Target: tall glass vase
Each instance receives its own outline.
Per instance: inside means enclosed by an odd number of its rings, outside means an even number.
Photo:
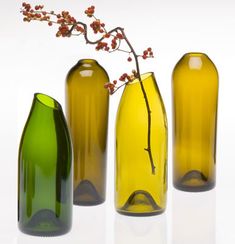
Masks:
[[[186,53],[176,65],[173,72],[172,79],[173,109],[173,160],[174,166],[173,170],[174,186],[178,189],[186,191],[205,191],[213,188],[215,184],[216,156],[216,136],[217,114],[218,92],[218,73],[216,67],[206,54],[200,53]]]
[[[109,80],[107,73],[95,60],[89,59],[82,59],[68,73],[66,81],[66,103],[68,124],[70,129],[73,141],[74,157],[74,204],[79,205],[96,205],[105,202],[106,177],[107,128],[108,126],[108,115],[109,95],[107,89],[104,88],[104,84],[108,82]]]
[[[141,76],[143,86],[145,90],[151,112],[151,125],[149,128],[148,114],[143,92],[141,88],[140,83],[137,79],[125,86],[125,88],[120,102],[116,122],[116,181],[115,198],[116,210],[120,213],[125,215],[142,216],[155,215],[161,213],[165,210],[166,203],[167,181],[167,120],[164,105],[153,73],[146,73]],[[153,161],[155,168],[154,173],[148,153],[146,150],[149,138]]]
[[[18,180],[18,221],[19,229],[23,232],[31,235],[44,236],[52,236],[64,234],[69,231],[71,227],[72,211],[72,157],[71,142],[64,116],[60,104],[52,98],[43,94],[35,94],[31,110],[22,135],[19,151]]]

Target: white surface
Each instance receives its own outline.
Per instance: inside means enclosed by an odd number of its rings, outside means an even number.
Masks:
[[[75,207],[73,229],[69,234],[58,238],[39,238],[23,235],[17,229],[16,217],[17,213],[17,153],[20,136],[30,108],[34,92],[43,92],[54,97],[64,105],[64,80],[67,72],[79,59],[88,57],[97,59],[107,70],[111,79],[116,79],[122,73],[132,69],[131,65],[125,61],[127,57],[123,53],[114,54],[98,53],[91,47],[86,46],[80,38],[64,39],[58,39],[54,38],[55,30],[42,23],[23,23],[19,10],[21,1],[17,0],[1,1],[0,12],[1,23],[0,46],[0,78],[1,82],[0,109],[1,113],[0,128],[0,160],[1,164],[0,177],[0,244],[52,243],[117,244],[143,243],[174,244],[186,244],[190,243],[213,244],[235,243],[234,223],[235,215],[235,199],[234,194],[235,178],[234,149],[235,127],[234,97],[235,81],[235,2],[231,0],[199,0],[195,1],[187,0],[170,0],[166,1],[154,0],[137,1],[131,0],[102,0],[90,1],[86,0],[30,1],[36,3],[45,3],[49,9],[59,10],[68,9],[77,17],[83,16],[84,9],[92,4],[96,5],[98,16],[111,27],[124,26],[129,37],[136,49],[141,51],[149,46],[153,47],[156,59],[141,62],[142,72],[149,71],[154,71],[167,109],[169,127],[169,181],[168,204],[166,213],[158,217],[140,218],[126,217],[116,214],[113,205],[113,196],[114,182],[113,178],[114,160],[113,150],[114,146],[114,124],[116,110],[121,93],[111,97],[109,135],[108,177],[107,184],[107,200],[105,204],[95,207]],[[207,53],[217,66],[220,76],[220,84],[217,159],[217,189],[206,193],[186,193],[178,191],[172,189],[171,166],[171,74],[174,66],[185,52],[198,51]]]

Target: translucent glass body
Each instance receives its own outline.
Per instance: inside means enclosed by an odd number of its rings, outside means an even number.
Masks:
[[[145,102],[140,83],[136,80],[126,86],[123,93],[119,106],[116,122],[116,180],[115,199],[116,209],[119,213],[127,215],[142,216],[155,215],[163,212],[166,205],[167,179],[167,123],[164,105],[159,92],[153,73],[145,73],[142,77],[144,88],[145,88],[151,111],[151,147],[153,158],[156,168],[155,174],[152,174],[151,166],[148,154],[145,149],[147,146],[148,124],[148,116]]]
[[[176,66],[173,72],[172,81],[173,107],[173,161],[174,165],[173,169],[174,185],[176,188],[187,191],[201,191],[208,190],[214,187],[215,183],[216,146],[217,103],[218,101],[218,74],[215,66],[206,54],[200,53],[188,53],[183,56]]]
[[[43,94],[35,94],[31,110],[22,135],[19,151],[18,182],[18,223],[21,231],[28,234],[42,236],[51,236],[64,234],[69,231],[71,227],[72,211],[72,153],[71,142],[63,113],[60,104],[53,99]]]
[[[107,89],[104,88],[104,84],[109,81],[108,75],[105,71],[95,60],[89,59],[85,59],[80,61],[68,72],[66,83],[66,103],[68,124],[72,135],[74,155],[74,204],[81,205],[94,205],[99,204],[105,201],[106,173],[106,144],[107,138],[108,116],[109,95]]]

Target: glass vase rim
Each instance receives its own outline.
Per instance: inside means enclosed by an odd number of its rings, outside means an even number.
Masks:
[[[62,108],[60,104],[57,100],[50,96],[46,94],[38,92],[34,94],[34,98],[37,102],[46,107],[53,110],[62,110]],[[43,100],[46,99],[47,101]]]
[[[188,52],[184,54],[183,57],[208,57],[208,55],[206,53],[202,52]]]
[[[80,59],[78,62],[78,63],[87,64],[91,64],[96,63],[97,64],[98,63],[97,60],[90,58],[83,58],[84,59]]]
[[[154,79],[154,72],[147,72],[140,75],[140,77],[142,82],[143,82],[147,79],[152,76]],[[135,79],[127,84],[128,85],[133,85],[139,82],[140,82],[139,78],[135,78]]]

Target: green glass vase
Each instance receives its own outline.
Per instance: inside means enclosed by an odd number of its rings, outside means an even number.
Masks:
[[[217,116],[218,92],[218,73],[216,67],[207,55],[202,53],[186,53],[176,65],[173,72],[172,79],[173,109],[173,175],[175,188],[186,191],[204,191],[212,189],[215,185],[216,159],[216,138]]]
[[[54,236],[64,234],[70,230],[72,217],[72,155],[71,142],[68,130],[61,106],[59,103],[49,96],[42,94],[35,94],[31,110],[22,135],[19,149],[18,172],[18,225],[20,230],[27,234],[39,236]]]
[[[74,196],[73,201],[75,205],[95,205],[103,203],[105,200],[106,178],[106,163],[107,141],[108,116],[109,96],[107,89],[103,87],[109,80],[107,73],[98,63],[98,62],[92,59],[81,59],[69,72],[66,79],[66,105],[68,125],[70,130],[73,142],[74,160]]]
[[[115,198],[116,210],[120,213],[125,215],[140,216],[145,216],[156,215],[164,212],[166,205],[167,181],[167,120],[164,106],[155,78],[153,73],[146,73],[141,76],[143,86],[145,90],[151,112],[151,126],[149,127],[148,115],[142,89],[140,83],[137,79],[125,86],[119,106],[116,122],[116,181]],[[155,166],[155,172],[152,171],[151,163],[149,157],[148,152],[146,151],[148,139],[150,140],[153,162]]]

